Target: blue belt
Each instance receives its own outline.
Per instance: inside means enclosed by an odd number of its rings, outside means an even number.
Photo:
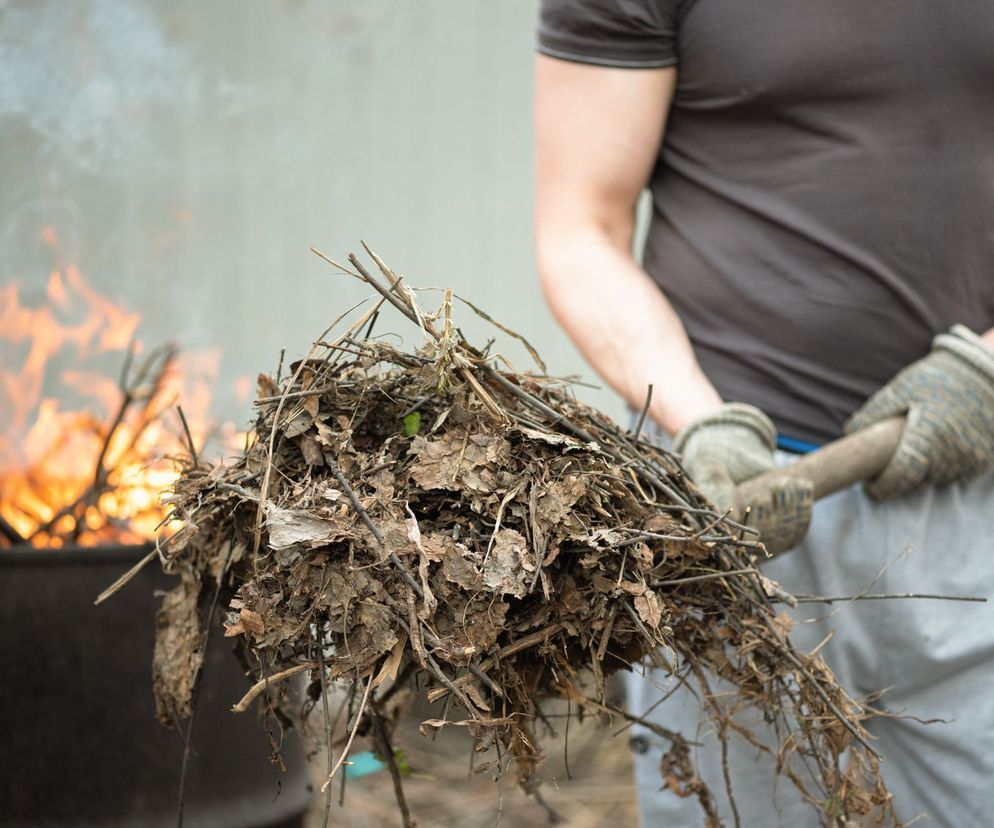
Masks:
[[[819,449],[821,445],[781,435],[777,436],[777,448],[786,451],[798,454],[806,454]]]

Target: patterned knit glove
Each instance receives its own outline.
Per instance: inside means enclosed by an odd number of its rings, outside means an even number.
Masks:
[[[907,421],[897,450],[880,474],[865,484],[865,490],[873,499],[884,500],[901,496],[925,484],[942,485],[972,476],[994,465],[994,352],[974,333],[963,325],[954,325],[950,332],[936,336],[930,353],[901,371],[885,386],[872,396],[845,424],[846,433],[863,428],[885,418],[905,414]]]
[[[776,429],[767,416],[753,406],[741,403],[726,403],[716,412],[691,423],[678,434],[674,443],[674,451],[680,456],[686,472],[720,513],[735,506],[735,485],[774,468],[774,454],[776,446]],[[747,524],[759,530],[761,539],[770,551],[777,552],[791,548],[803,538],[810,521],[813,498],[811,482],[803,480],[790,480],[745,505],[750,509]]]

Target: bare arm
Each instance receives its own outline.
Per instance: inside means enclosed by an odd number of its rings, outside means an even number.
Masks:
[[[571,63],[539,55],[536,74],[536,236],[539,270],[545,297],[556,318],[596,371],[635,408],[643,406],[648,385],[654,386],[650,415],[670,433],[719,407],[722,400],[697,363],[682,323],[665,297],[632,256],[635,205],[655,162],[675,84],[676,69],[619,69]]]

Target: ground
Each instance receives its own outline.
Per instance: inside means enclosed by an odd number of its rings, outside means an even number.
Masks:
[[[405,790],[411,812],[419,828],[492,828],[534,828],[549,825],[548,812],[507,778],[499,788],[488,773],[472,774],[469,769],[472,742],[462,728],[445,728],[434,741],[419,734],[418,725],[425,711],[414,711],[402,718],[393,740],[411,766],[411,773],[405,780]],[[622,828],[638,824],[627,730],[611,737],[624,727],[624,722],[593,718],[580,722],[573,711],[566,737],[564,708],[548,708],[558,733],[545,743],[546,757],[542,790],[546,802],[562,816],[562,824],[576,828],[593,828],[610,824]],[[401,825],[389,772],[383,771],[346,781],[344,807],[338,805],[338,778],[329,824],[338,828],[390,828]],[[324,805],[322,796],[310,813],[307,828],[322,828]],[[326,770],[324,754],[315,755],[313,769],[319,786]]]

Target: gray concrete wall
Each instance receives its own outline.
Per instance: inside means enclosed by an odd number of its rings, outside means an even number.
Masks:
[[[531,77],[536,0],[78,0],[0,0],[0,284],[19,279],[25,300],[40,301],[53,260],[73,263],[98,290],[143,313],[142,336],[151,343],[173,337],[187,348],[223,347],[218,413],[242,421],[250,409],[236,401],[233,379],[273,367],[281,346],[298,355],[325,324],[368,292],[308,253],[310,243],[342,258],[364,238],[415,285],[451,286],[533,340],[554,373],[589,372],[551,320],[536,283],[531,230]],[[618,415],[622,409],[611,395],[583,390],[580,395]],[[380,325],[417,340],[407,323],[391,317]],[[469,335],[481,341],[487,328],[462,314]],[[56,253],[40,239],[46,225],[59,233]],[[521,349],[507,347],[522,364]]]

